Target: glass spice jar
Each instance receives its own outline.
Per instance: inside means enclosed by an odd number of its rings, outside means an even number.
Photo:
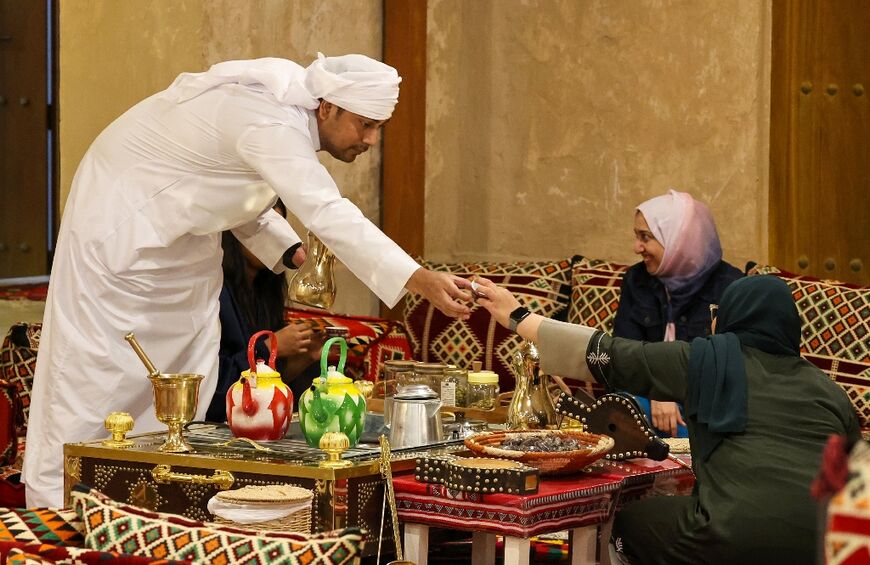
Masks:
[[[468,399],[467,406],[485,410],[493,410],[498,404],[499,386],[497,374],[491,371],[468,372]]]
[[[424,384],[428,386],[440,396],[441,381],[444,377],[445,365],[441,363],[433,363],[417,362],[414,369],[415,375],[415,384]]]
[[[389,360],[384,362],[383,378],[384,386],[384,397],[391,396],[395,394],[397,386],[405,386],[412,383],[414,376],[414,368],[417,362],[413,360]]]
[[[454,366],[448,366],[444,371],[444,377],[441,382],[441,386],[440,390],[442,403],[446,406],[463,407],[467,407],[468,377],[468,371],[464,369],[460,369]]]

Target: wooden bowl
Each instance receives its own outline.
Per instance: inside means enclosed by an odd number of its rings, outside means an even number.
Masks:
[[[578,472],[588,465],[601,458],[614,446],[614,440],[609,436],[568,429],[564,430],[504,430],[479,433],[464,439],[465,446],[478,456],[515,460],[538,469],[543,475],[560,475]],[[566,451],[530,452],[504,449],[500,447],[504,440],[518,435],[538,435],[542,437],[556,435],[579,440],[582,447],[579,449]]]

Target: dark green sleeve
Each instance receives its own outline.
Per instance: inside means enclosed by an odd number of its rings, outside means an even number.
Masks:
[[[610,389],[624,390],[637,395],[661,401],[684,402],[687,388],[687,372],[690,344],[681,341],[652,343],[611,337],[603,332],[597,332],[589,342],[587,349],[587,364],[594,377]]]

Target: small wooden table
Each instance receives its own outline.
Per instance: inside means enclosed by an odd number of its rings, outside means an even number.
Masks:
[[[404,544],[405,558],[420,565],[426,565],[428,556],[428,535],[430,526],[473,532],[472,561],[475,565],[489,565],[495,562],[495,542],[497,534],[504,536],[505,563],[524,565],[529,562],[530,537],[568,530],[571,564],[596,563],[598,529],[602,525],[602,544],[605,550],[614,511],[624,503],[646,495],[663,482],[668,484],[667,491],[676,488],[682,492],[694,482],[689,468],[674,461],[636,460],[632,462],[598,462],[580,474],[563,477],[548,477],[541,481],[539,491],[532,495],[483,494],[452,491],[443,485],[418,482],[411,473],[394,478],[398,516],[404,524]]]

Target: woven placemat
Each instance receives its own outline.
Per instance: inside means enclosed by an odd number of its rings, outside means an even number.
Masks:
[[[285,504],[313,499],[313,494],[311,490],[291,485],[250,485],[234,490],[222,491],[216,494],[217,498],[225,502],[251,504],[274,504],[278,503]]]

